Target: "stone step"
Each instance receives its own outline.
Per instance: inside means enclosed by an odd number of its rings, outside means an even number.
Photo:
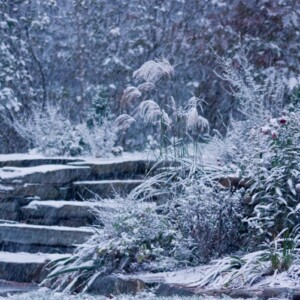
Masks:
[[[96,222],[98,224],[101,222],[95,214],[95,210],[99,209],[104,210],[110,210],[117,209],[120,205],[112,201],[90,202],[86,201],[82,202],[76,201],[57,201],[53,200],[41,201],[34,200],[27,205],[21,208],[20,217],[19,221],[29,224],[51,225],[56,225],[73,227],[86,226],[91,225]]]
[[[144,177],[151,169],[155,164],[155,160],[137,159],[133,160],[133,159],[129,160],[119,159],[115,159],[113,160],[102,161],[88,162],[78,162],[70,163],[70,165],[77,166],[87,166],[91,168],[91,174],[94,179],[114,179],[119,178],[117,179],[131,178],[131,179]]]
[[[85,199],[83,200],[93,199],[97,198],[97,194],[101,198],[106,198],[113,197],[117,194],[123,196],[128,194],[135,188],[145,181],[137,178],[136,180],[111,180],[89,181],[79,181],[72,183],[75,188],[76,192],[75,198],[78,199]]]
[[[40,166],[30,167],[26,168],[10,167],[5,167],[0,169],[0,182],[8,184],[51,184],[62,185],[70,183],[77,180],[81,180],[90,178],[91,172],[91,168],[87,166],[81,166],[59,165],[42,165]]]
[[[24,184],[9,184],[0,186],[0,202],[10,202],[17,198],[19,199],[23,199],[36,197],[40,199],[52,199],[56,200],[63,199],[63,200],[72,198],[75,192],[72,188],[72,184],[68,185],[60,185],[50,184],[26,183]],[[1,188],[5,186],[5,189]]]
[[[3,280],[0,279],[0,297],[6,297],[4,298],[10,297],[13,295],[26,293],[38,291],[40,288],[38,284],[37,283],[27,282],[19,282]]]
[[[135,179],[133,180],[123,179],[118,180],[76,181],[71,184],[66,185],[44,184],[33,183],[0,185],[0,203],[6,202],[9,203],[15,202],[16,199],[23,199],[30,198],[36,197],[42,200],[63,200],[76,199],[80,200],[95,199],[96,195],[98,195],[102,198],[112,197],[118,194],[123,196],[128,194],[129,192],[140,184],[144,182],[144,179]],[[4,218],[1,215],[6,213],[4,212],[9,208],[3,207],[4,211],[1,214],[1,206],[0,206],[0,218]],[[7,205],[11,207],[11,204]]]
[[[21,200],[23,199],[18,199],[17,197],[15,198],[7,199],[7,201],[2,199],[1,201],[0,199],[0,219],[14,220],[17,221],[19,217],[19,211],[23,201]],[[26,205],[27,203],[26,201],[23,205]]]
[[[23,252],[16,253],[4,252],[0,252],[0,280],[4,280],[18,282],[33,282],[40,283],[45,277],[47,273],[45,269],[46,265],[53,261],[68,257],[68,255],[64,254],[35,253],[35,254]]]
[[[51,226],[33,225],[18,223],[2,223],[0,226],[0,248],[2,251],[17,252],[28,252],[35,253],[33,252],[60,253],[70,253],[75,249],[76,245],[84,243],[93,233],[94,229],[81,227],[77,228],[62,226]]]

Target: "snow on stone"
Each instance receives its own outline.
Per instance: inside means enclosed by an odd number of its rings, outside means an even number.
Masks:
[[[11,161],[30,160],[34,160],[49,159],[49,158],[49,157],[41,155],[37,154],[32,154],[24,153],[26,154],[20,153],[15,153],[11,154],[1,154],[0,157],[0,161]],[[64,159],[74,161],[74,158],[58,156],[56,157],[50,157],[51,160],[60,159]]]
[[[206,271],[208,267],[206,266],[201,266],[199,267],[189,268],[172,272],[151,273],[147,273],[129,276],[131,278],[137,278],[143,280],[141,281],[150,282],[162,282],[170,284],[174,284],[191,285],[199,281],[204,277],[205,271]],[[128,278],[128,276],[124,274],[125,278]]]
[[[40,165],[42,166],[26,167],[4,167],[0,169],[0,179],[9,179],[22,177],[30,174],[39,173],[45,173],[53,171],[64,170],[69,169],[67,170],[74,169],[82,168],[83,169],[87,167],[85,167],[66,165]]]
[[[39,206],[50,206],[56,208],[61,208],[65,206],[71,206],[97,208],[105,207],[106,208],[114,208],[122,205],[119,203],[117,203],[111,200],[107,201],[103,200],[101,202],[83,201],[82,202],[76,201],[69,201],[61,200],[59,201],[55,200],[51,200],[43,201],[35,200],[31,202],[26,206],[23,207],[25,208],[38,209]]]
[[[147,161],[155,161],[159,160],[159,152],[152,151],[134,152],[131,153],[127,152],[123,152],[122,155],[116,157],[114,156],[106,158],[83,157],[79,157],[73,158],[63,156],[51,157],[51,158],[36,154],[6,154],[0,155],[0,161],[12,161],[33,160],[37,160],[50,159],[54,161],[56,160],[68,160],[70,161],[68,165],[73,166],[77,166],[89,164],[95,164],[99,165],[103,164],[112,163],[133,162],[142,160]],[[201,151],[203,162],[209,164],[214,161],[217,154],[217,150],[215,145],[210,144],[203,144]],[[191,150],[194,145],[190,145]],[[1,179],[1,172],[0,177]]]
[[[14,188],[10,186],[5,186],[1,184],[0,185],[0,191],[10,191],[14,190]]]
[[[143,152],[138,152],[128,153],[124,152],[121,156],[116,157],[104,158],[98,158],[88,157],[84,159],[84,162],[75,162],[71,164],[74,165],[85,165],[86,163],[93,164],[101,165],[102,164],[114,163],[133,162],[142,160],[147,161],[152,161],[156,160],[156,158],[155,153]]]
[[[93,233],[94,231],[92,228],[88,227],[76,227],[78,228],[63,226],[55,226],[37,225],[33,225],[21,223],[15,223],[11,224],[3,223],[5,224],[0,224],[0,228],[3,227],[21,228],[32,229],[37,229],[54,230],[59,232],[60,231],[71,231],[89,233]]]
[[[67,257],[70,255],[66,254],[53,254],[37,253],[33,254],[33,253],[20,252],[16,253],[4,252],[0,252],[0,262],[15,263],[25,263],[23,264],[30,263],[43,263],[50,260],[51,261]]]
[[[106,184],[110,184],[127,183],[141,183],[145,181],[146,180],[132,179],[128,179],[126,180],[108,180],[90,181],[79,181],[73,182],[73,184],[78,185],[93,185]]]
[[[151,151],[146,151],[142,152],[135,152],[131,153],[123,152],[121,156],[106,158],[99,158],[87,157],[82,161],[70,163],[70,165],[83,165],[87,164],[104,165],[110,163],[112,164],[117,163],[134,162],[144,160],[142,161],[155,162],[159,160],[159,152]],[[217,165],[217,161],[218,151],[217,146],[211,143],[201,145],[201,154],[204,165]],[[191,144],[187,146],[190,152],[192,152],[194,146]]]

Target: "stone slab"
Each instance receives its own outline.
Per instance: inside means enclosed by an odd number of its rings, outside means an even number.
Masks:
[[[25,184],[21,184],[9,185],[14,188],[7,192],[0,192],[0,202],[5,202],[13,201],[17,198],[19,199],[23,198],[24,199],[28,198],[36,197],[43,200],[52,199],[67,199],[72,198],[72,194],[73,192],[72,188],[68,185],[56,185],[52,184],[26,183]]]
[[[93,230],[89,228],[77,228],[57,226],[51,226],[31,225],[19,223],[11,224],[2,223],[0,226],[0,245],[2,250],[14,252],[23,251],[33,252],[37,251],[46,252],[68,252],[77,245],[83,243],[93,234]]]
[[[53,157],[55,158],[41,157],[37,157],[33,158],[29,156],[23,155],[0,155],[0,168],[7,167],[7,166],[14,167],[32,167],[36,166],[53,164],[54,165],[61,165],[78,162],[82,162],[85,161],[81,159],[71,158]]]
[[[87,166],[83,166],[81,167],[77,166],[61,165],[42,165],[40,166],[25,168],[7,167],[0,169],[0,181],[5,184],[53,184],[62,185],[70,183],[77,180],[81,180],[90,178],[91,172],[91,168]]]
[[[3,280],[9,281],[20,282],[34,282],[38,283],[42,281],[46,275],[44,269],[45,265],[53,261],[61,258],[66,257],[66,255],[58,254],[43,254],[39,253],[35,254],[25,253],[18,253],[0,252],[0,280],[1,278],[0,287],[0,293],[1,291],[1,286],[5,286]],[[12,283],[10,286],[12,287]],[[7,283],[6,286],[7,289]]]
[[[30,224],[51,225],[71,226],[72,227],[85,226],[92,225],[96,219],[94,213],[94,209],[98,206],[102,206],[98,203],[90,202],[68,201],[55,201],[51,200],[49,201],[33,201],[28,204],[20,209],[20,221],[25,222]]]
[[[90,199],[97,198],[97,194],[101,198],[113,197],[117,194],[124,196],[130,193],[133,189],[145,181],[143,180],[102,180],[100,181],[82,181],[74,182],[73,185],[76,191],[76,198],[81,199],[86,199],[84,200]]]
[[[136,294],[140,292],[146,288],[146,286],[144,282],[140,280],[136,279],[125,279],[121,278],[116,275],[112,275],[103,277],[101,276],[96,277],[92,283],[89,286],[86,292],[91,294],[100,295],[106,296],[126,294]]]

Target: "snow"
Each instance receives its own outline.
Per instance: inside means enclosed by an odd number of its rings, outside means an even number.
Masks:
[[[73,182],[73,184],[78,185],[91,185],[108,184],[123,184],[138,183],[142,183],[145,181],[143,180],[135,180],[131,179],[129,180],[108,180],[90,181],[79,181]]]
[[[64,157],[60,156],[54,157],[49,157],[38,154],[20,153],[14,153],[12,154],[1,154],[0,157],[0,161],[13,161],[32,160],[40,160],[44,159],[59,160],[63,159],[73,161],[78,159],[76,158]]]
[[[121,155],[116,157],[103,158],[99,158],[89,157],[84,158],[84,161],[71,163],[71,165],[83,165],[87,164],[104,165],[110,163],[112,164],[117,163],[132,162],[141,161],[156,161],[157,157],[153,151],[149,152],[145,151],[146,152],[135,152],[131,153],[125,152]]]
[[[296,87],[299,85],[299,80],[296,79],[298,78],[292,77],[291,79],[290,77],[287,84],[290,91],[291,91]]]
[[[131,278],[140,279],[145,282],[161,282],[171,284],[179,284],[192,286],[203,278],[206,270],[209,267],[205,266],[201,266],[199,267],[189,268],[181,270],[170,272],[152,273],[148,273],[126,276],[128,275],[119,275],[122,277],[127,278]]]
[[[69,160],[68,166],[84,166],[87,164],[104,165],[110,163],[112,164],[117,163],[144,161],[154,162],[159,160],[159,151],[156,152],[152,150],[146,150],[142,152],[124,152],[119,156],[113,156],[106,158],[84,157],[80,157],[73,158],[66,156],[48,157],[36,154],[4,154],[0,155],[0,161],[6,162],[7,161],[37,160],[50,159],[54,161],[57,160]],[[216,161],[217,151],[215,145],[209,143],[201,145],[201,150],[204,163],[210,164],[213,160],[214,163]],[[189,148],[194,147],[191,144]],[[55,166],[60,166],[59,164]],[[34,168],[33,166],[29,168]]]
[[[81,202],[77,201],[67,201],[61,200],[59,201],[55,200],[51,200],[43,201],[35,200],[30,202],[27,206],[24,206],[24,208],[28,208],[37,209],[39,205],[40,206],[43,206],[57,208],[61,208],[65,206],[75,206],[85,208],[95,208],[99,207],[112,208],[116,207],[120,205],[111,200],[109,201],[102,200],[101,202],[97,202],[85,201]]]
[[[56,208],[61,208],[65,206],[71,206],[86,207],[95,206],[99,205],[99,203],[91,202],[87,202],[69,201],[62,200],[58,201],[54,200],[41,201],[35,200],[31,202],[26,206],[23,208],[30,208],[37,209],[38,206],[50,206]]]
[[[82,166],[82,167],[78,166],[62,165],[39,165],[41,166],[27,167],[4,167],[0,169],[0,179],[8,179],[17,178],[36,173],[44,173],[62,170],[70,170],[74,169],[75,170],[80,168],[83,169],[89,168],[87,167]]]
[[[116,157],[104,158],[98,158],[88,157],[84,158],[84,161],[70,163],[69,165],[75,165],[77,166],[89,164],[98,165],[116,164],[120,163],[133,162],[143,161],[148,162],[155,162],[159,161],[159,152],[152,151],[136,152],[131,153],[125,152],[121,155]],[[205,165],[213,165],[217,166],[218,149],[216,147],[212,142],[207,144],[201,144],[201,150],[202,160]],[[191,145],[187,145],[188,149],[192,153],[194,145],[190,144]]]
[[[104,296],[83,294],[72,295],[65,293],[60,293],[52,291],[46,288],[41,288],[37,291],[31,292],[23,294],[16,294],[8,297],[8,299],[15,300],[59,300],[63,299],[74,300],[106,300],[111,297]],[[149,291],[147,292],[143,292],[139,294],[135,295],[120,295],[112,297],[111,298],[117,300],[152,300],[157,299],[156,295]],[[232,298],[224,296],[220,298],[216,297],[209,297],[211,296],[205,297],[201,296],[189,297],[169,296],[171,297],[159,297],[160,300],[179,300],[183,299],[188,300],[214,300],[219,299],[228,300]],[[0,297],[0,300],[7,300],[7,297]]]
[[[93,233],[94,231],[92,228],[88,227],[76,227],[78,228],[63,226],[51,226],[37,225],[33,225],[21,223],[15,223],[11,224],[3,223],[5,224],[0,224],[0,228],[3,227],[21,228],[28,229],[37,229],[54,230],[59,232],[60,231],[71,231],[78,232]]]
[[[285,272],[275,274],[271,276],[268,276],[260,282],[253,285],[253,289],[262,287],[291,288],[299,287],[300,285],[300,281],[299,277],[297,276],[298,278],[294,278],[290,276],[289,272],[285,271]]]
[[[157,159],[156,153],[144,151],[145,152],[123,152],[122,155],[115,157],[114,156],[106,158],[82,157],[71,158],[67,156],[48,157],[40,155],[34,154],[4,154],[0,155],[0,162],[19,161],[29,161],[49,159],[55,161],[64,160],[69,161],[69,165],[83,165],[92,163],[93,164],[99,164],[114,163],[127,162],[127,161],[131,162],[143,160],[149,161],[147,160],[153,161]]]
[[[0,252],[0,262],[11,263],[25,264],[28,263],[44,263],[49,260],[52,261],[63,258],[70,256],[67,254],[58,254],[32,253],[20,252],[16,253],[6,252]]]
[[[157,283],[176,284],[188,287],[189,288],[204,288],[199,286],[199,282],[205,277],[206,277],[209,266],[206,265],[192,268],[188,268],[181,270],[171,272],[155,273],[148,273],[133,275],[120,275],[121,278],[127,278],[139,279],[147,283],[155,282]],[[292,275],[286,271],[278,274],[266,276],[260,281],[251,286],[246,284],[243,288],[255,289],[262,288],[270,287],[283,288],[294,288],[300,285],[300,278]],[[205,290],[214,289],[220,289],[226,287],[222,285],[217,286],[208,286]]]
[[[10,191],[14,190],[14,188],[10,186],[5,186],[1,184],[0,185],[0,191]]]

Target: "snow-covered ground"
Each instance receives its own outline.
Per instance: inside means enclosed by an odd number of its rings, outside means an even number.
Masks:
[[[176,296],[172,297],[160,297],[158,298],[153,294],[149,292],[140,294],[135,296],[131,295],[125,295],[113,297],[95,296],[85,294],[77,295],[70,295],[62,293],[56,293],[43,288],[38,291],[31,292],[23,294],[19,294],[13,295],[7,298],[0,296],[0,300],[5,300],[9,299],[14,300],[105,300],[109,299],[122,300],[151,300],[155,299],[166,300],[179,300],[183,299],[188,300],[214,300],[221,299],[226,300],[233,299],[225,296],[221,298],[196,296],[194,297],[180,297]],[[237,300],[239,299],[234,298]],[[0,292],[1,294],[1,289]]]

